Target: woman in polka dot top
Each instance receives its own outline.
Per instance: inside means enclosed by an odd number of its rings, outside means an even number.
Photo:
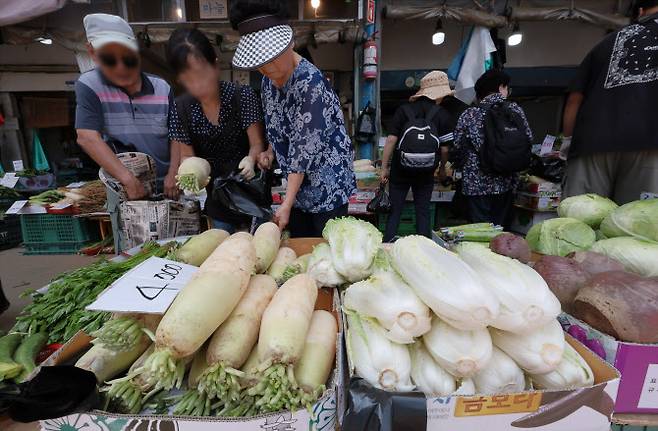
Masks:
[[[169,129],[169,140],[180,149],[181,160],[194,155],[208,160],[211,165],[213,178],[226,175],[238,169],[245,178],[250,179],[254,176],[255,162],[259,154],[265,150],[262,107],[259,98],[251,87],[220,81],[217,54],[205,35],[196,29],[178,29],[170,37],[167,48],[167,58],[179,81],[188,92],[177,99],[171,106]],[[227,214],[212,198],[212,180],[207,189],[206,213],[214,220],[214,227],[232,232],[249,224],[251,219]]]

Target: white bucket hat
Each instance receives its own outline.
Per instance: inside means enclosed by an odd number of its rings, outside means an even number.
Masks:
[[[124,46],[136,52],[139,50],[137,42],[132,29],[128,23],[119,16],[100,13],[86,15],[83,20],[83,23],[88,41],[94,49],[98,49],[107,44],[112,43],[116,43]]]
[[[250,70],[258,68],[274,60],[289,48],[293,44],[294,36],[293,30],[286,20],[274,15],[259,15],[247,19],[238,24],[238,31],[241,37],[232,61],[233,66],[238,69]]]

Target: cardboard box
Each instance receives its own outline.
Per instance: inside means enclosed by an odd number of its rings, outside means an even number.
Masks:
[[[619,372],[573,338],[567,335],[567,340],[583,357],[594,371],[595,383],[593,387],[555,391],[527,391],[515,394],[505,394],[489,396],[453,396],[426,398],[417,392],[407,393],[390,393],[370,387],[368,399],[386,406],[375,413],[379,422],[391,429],[407,430],[424,429],[431,431],[465,431],[488,430],[499,431],[511,429],[530,428],[546,431],[609,431],[614,402],[616,397],[619,383]],[[362,414],[369,406],[358,405],[356,415]],[[347,410],[344,424],[352,423],[350,416],[353,412]],[[348,357],[349,374],[354,377],[354,368]],[[413,418],[414,425],[407,425],[403,418]],[[422,421],[423,412],[425,412],[425,427],[416,422]],[[396,421],[403,425],[396,427],[386,421]],[[344,325],[347,319],[343,318]]]
[[[593,328],[585,323],[568,314],[564,313],[559,317],[563,327],[567,328],[571,325],[576,325],[586,330],[588,339],[599,340],[606,353],[606,361],[614,366],[621,374],[619,389],[615,405],[615,414],[658,414],[658,344],[640,344],[619,341],[612,337]],[[654,419],[654,424],[658,424],[658,416]]]
[[[326,391],[314,405],[311,411],[303,409],[292,412],[283,412],[246,418],[186,417],[155,415],[127,415],[110,413],[98,410],[85,413],[75,414],[52,420],[40,421],[42,431],[60,430],[64,427],[71,431],[106,430],[116,431],[151,430],[202,431],[246,431],[263,430],[267,431],[290,430],[335,430],[344,410],[344,403],[342,393],[345,372],[342,330],[338,335],[337,344],[336,364]],[[79,333],[41,365],[55,365],[71,362],[90,346],[91,338],[85,334]],[[334,289],[320,289],[315,309],[331,310],[338,319],[339,331],[343,328],[339,296]],[[317,238],[288,239],[285,244],[295,250],[298,255],[310,252],[313,246],[324,240]]]
[[[513,211],[513,215],[510,230],[513,232],[524,235],[529,231],[532,226],[549,219],[556,218],[558,213],[555,211],[543,211],[531,210],[514,206]]]
[[[535,193],[517,192],[515,195],[515,205],[527,209],[539,211],[555,211],[560,203],[561,193]]]

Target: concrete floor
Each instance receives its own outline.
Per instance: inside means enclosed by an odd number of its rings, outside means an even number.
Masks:
[[[20,298],[20,294],[27,289],[37,289],[43,287],[54,277],[63,272],[78,268],[92,262],[97,258],[78,255],[57,255],[29,256],[23,255],[21,247],[0,252],[0,278],[5,295],[11,303],[10,308],[0,316],[0,329],[7,331],[14,325],[14,319],[28,302],[30,298]],[[15,423],[6,418],[0,417],[0,431],[39,431],[38,423],[22,424]]]
[[[0,329],[7,331],[13,326],[14,319],[28,302],[30,298],[20,298],[20,294],[27,289],[37,289],[43,287],[54,277],[64,272],[89,264],[98,258],[79,255],[48,255],[28,256],[22,254],[22,247],[0,251],[0,278],[4,292],[11,304],[10,308],[0,316]]]

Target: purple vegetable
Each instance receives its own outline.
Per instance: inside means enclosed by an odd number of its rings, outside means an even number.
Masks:
[[[593,339],[588,339],[590,340],[586,340],[584,344],[591,350],[603,359],[605,360],[606,358],[606,353],[604,348],[600,341],[601,340]]]
[[[569,335],[570,335],[580,342],[584,344],[586,344],[588,340],[586,330],[581,327],[578,325],[571,325],[567,331]]]

